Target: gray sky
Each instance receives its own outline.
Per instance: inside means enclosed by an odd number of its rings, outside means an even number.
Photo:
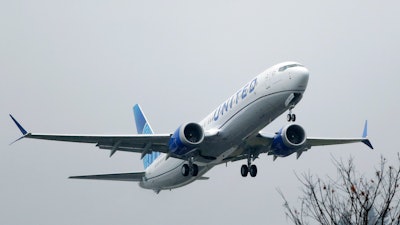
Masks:
[[[293,172],[309,172],[333,176],[337,173],[331,162],[332,157],[345,159],[354,155],[356,166],[364,174],[371,174],[381,154],[390,159],[396,157],[400,109],[397,99],[399,86],[400,14],[398,1],[274,1],[101,1],[0,1],[0,141],[1,145],[0,168],[0,224],[62,224],[143,224],[289,224],[285,217],[281,199],[275,188],[281,188],[291,203],[296,204],[300,185]],[[92,145],[26,140],[7,146],[21,135],[8,116],[10,112],[29,130],[33,132],[123,134],[135,133],[135,127],[131,107],[136,103],[140,103],[156,132],[165,133],[173,132],[182,122],[199,121],[250,79],[274,64],[290,60],[298,61],[307,66],[311,74],[308,88],[302,102],[295,108],[299,124],[304,126],[309,136],[360,137],[365,119],[369,120],[369,136],[376,149],[372,151],[361,144],[310,149],[298,161],[292,156],[274,161],[264,154],[256,161],[259,171],[257,178],[242,178],[239,173],[241,162],[218,166],[209,172],[210,180],[196,182],[182,188],[155,194],[151,191],[140,189],[136,183],[71,180],[65,179],[71,175],[141,171],[143,166],[138,155],[118,152],[110,160],[108,151],[99,150]],[[264,130],[273,133],[286,124],[285,114]]]

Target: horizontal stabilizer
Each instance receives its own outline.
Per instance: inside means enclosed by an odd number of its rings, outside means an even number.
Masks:
[[[119,181],[141,181],[145,174],[145,172],[138,172],[136,173],[128,173],[110,174],[106,174],[92,175],[76,176],[72,176],[68,178],[72,179],[81,179],[100,180]]]

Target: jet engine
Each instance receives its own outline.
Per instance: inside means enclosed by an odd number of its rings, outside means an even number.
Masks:
[[[170,152],[175,154],[178,155],[183,155],[189,152],[201,144],[204,139],[204,131],[202,127],[198,124],[196,123],[188,123],[181,125],[173,134],[169,142],[169,148]]]
[[[275,155],[283,157],[287,156],[295,152],[304,148],[305,148],[305,143],[307,139],[307,137],[305,131],[300,125],[294,124],[289,124],[281,129],[274,137],[271,147],[271,148]]]

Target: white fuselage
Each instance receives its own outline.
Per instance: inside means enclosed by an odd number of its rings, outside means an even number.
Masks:
[[[208,143],[204,148],[212,149],[214,154],[215,160],[207,163],[198,163],[199,169],[198,176],[183,176],[181,172],[182,165],[187,161],[169,157],[165,154],[160,155],[146,170],[145,178],[140,182],[140,186],[147,189],[152,189],[156,191],[175,188],[183,186],[192,182],[199,178],[214,166],[220,164],[225,159],[236,152],[239,145],[248,137],[256,135],[259,131],[270,123],[280,115],[297,104],[301,97],[307,86],[309,74],[308,70],[304,67],[297,63],[291,62],[286,62],[271,67],[254,78],[213,111],[199,123],[203,128],[206,135],[218,133],[218,141],[212,143]]]

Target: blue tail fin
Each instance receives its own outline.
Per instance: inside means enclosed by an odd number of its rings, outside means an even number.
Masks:
[[[137,131],[138,134],[153,134],[153,131],[151,127],[141,109],[139,105],[137,103],[133,108],[133,112],[134,114]],[[152,162],[161,154],[158,152],[152,152],[148,154],[147,154],[143,157],[143,161],[144,167],[145,169],[152,164]]]

